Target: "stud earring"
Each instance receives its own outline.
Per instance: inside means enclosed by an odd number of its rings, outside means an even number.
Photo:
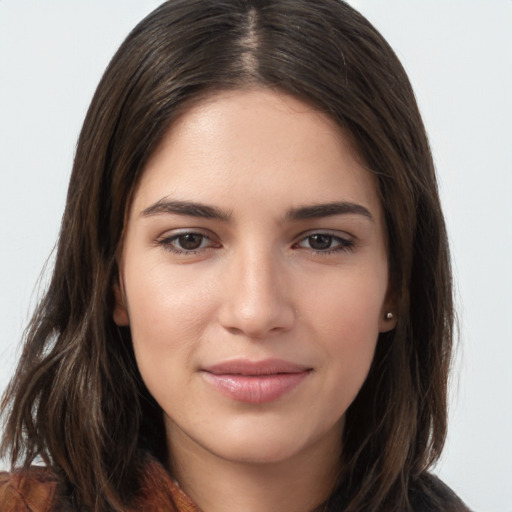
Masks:
[[[392,320],[394,317],[393,313],[391,312],[387,312],[385,316],[386,320]]]

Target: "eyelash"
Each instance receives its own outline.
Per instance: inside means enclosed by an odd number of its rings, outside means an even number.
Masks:
[[[212,239],[203,233],[192,231],[187,231],[165,237],[157,241],[157,245],[162,247],[165,250],[180,255],[196,255],[201,251],[220,247],[220,244],[216,244]],[[329,255],[335,253],[352,251],[355,245],[354,241],[347,238],[345,238],[326,232],[314,232],[302,235],[300,239],[293,244],[292,248],[301,248],[301,243],[313,239],[313,237],[325,237],[329,239],[331,244],[334,243],[339,244],[334,247],[325,249],[315,249],[312,247],[306,248],[312,250],[315,254],[324,255]],[[175,247],[174,243],[181,237],[192,236],[201,237],[201,243],[199,247],[195,249],[187,249]],[[203,248],[200,246],[208,240],[214,244]]]

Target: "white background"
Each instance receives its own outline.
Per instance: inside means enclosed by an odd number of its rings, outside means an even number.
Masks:
[[[437,472],[474,509],[481,512],[512,512],[512,325],[512,0],[353,0],[353,4],[383,33],[400,57],[412,80],[431,140],[438,172],[452,246],[461,332],[456,375],[452,383],[450,432],[446,450]],[[39,292],[35,284],[57,236],[76,139],[88,105],[104,68],[126,34],[141,18],[161,2],[156,0],[0,0],[0,391],[4,389],[13,370],[17,344]]]

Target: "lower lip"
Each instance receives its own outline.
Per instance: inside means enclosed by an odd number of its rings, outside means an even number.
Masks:
[[[270,402],[276,400],[294,389],[309,375],[309,371],[290,373],[250,376],[234,374],[216,374],[204,371],[203,375],[206,381],[222,394],[234,400],[247,403],[258,404]]]

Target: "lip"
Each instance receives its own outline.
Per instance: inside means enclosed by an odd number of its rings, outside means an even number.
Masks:
[[[206,382],[222,394],[227,397],[237,401],[255,404],[261,404],[276,400],[296,388],[312,371],[310,367],[279,359],[269,359],[261,361],[239,360],[231,360],[200,369]]]

